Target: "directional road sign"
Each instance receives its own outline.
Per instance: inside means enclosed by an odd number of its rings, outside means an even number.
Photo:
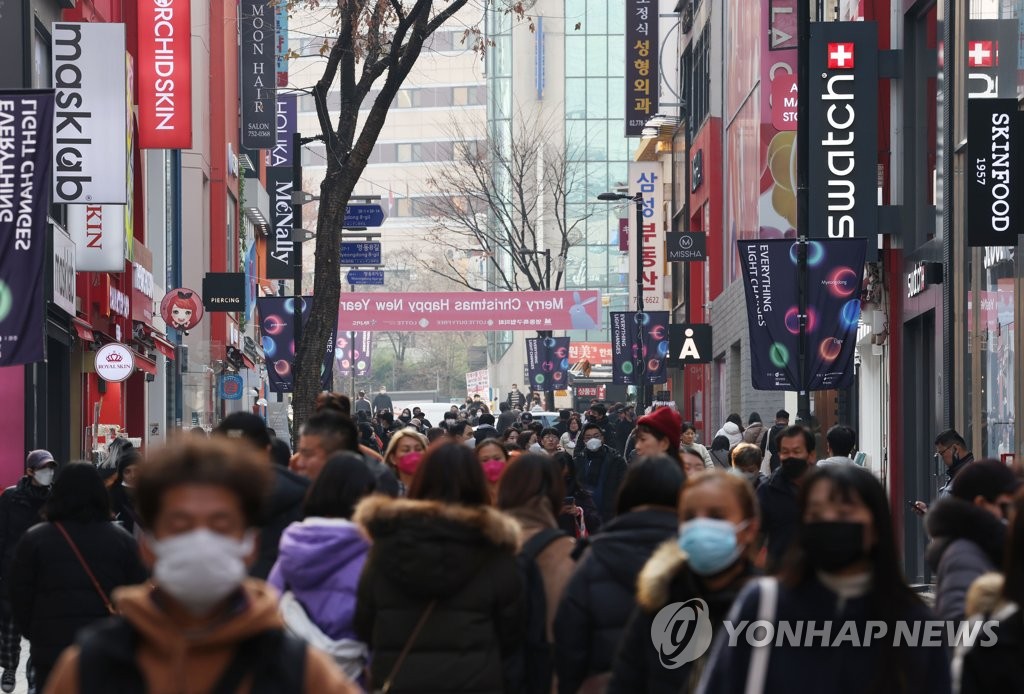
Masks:
[[[346,214],[344,223],[344,227],[377,227],[381,226],[385,218],[383,210],[381,206],[376,204],[355,204],[346,206]]]
[[[364,270],[350,269],[346,275],[346,280],[349,285],[384,285],[384,271],[380,270]]]
[[[355,266],[378,265],[382,264],[381,257],[381,243],[374,241],[360,241],[356,242],[341,242],[341,251],[340,262],[341,266]]]

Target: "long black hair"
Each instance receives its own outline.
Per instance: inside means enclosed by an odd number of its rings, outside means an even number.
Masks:
[[[913,612],[919,609],[922,615],[925,610],[923,604],[905,581],[897,548],[895,530],[885,490],[879,481],[869,471],[854,465],[843,464],[815,467],[804,483],[799,498],[802,525],[810,493],[817,484],[830,483],[832,498],[843,501],[859,500],[869,509],[874,527],[875,543],[867,555],[871,563],[872,581],[867,598],[869,620],[885,621],[888,635],[895,634],[896,621],[912,617]],[[875,683],[880,685],[866,691],[908,691],[910,684],[926,674],[912,672],[908,646],[904,644],[896,648],[884,647],[881,666],[876,672]],[[795,588],[811,580],[815,573],[798,541],[787,556],[780,577],[788,585]]]
[[[76,461],[64,466],[58,471],[49,496],[42,510],[42,515],[48,522],[61,522],[68,521],[86,523],[110,521],[112,517],[108,492],[97,469],[89,462]]]
[[[303,506],[303,517],[317,516],[321,517],[350,519],[355,507],[362,498],[374,492],[376,488],[376,478],[361,456],[348,451],[334,453],[326,462],[315,482],[311,485]]]
[[[616,504],[616,516],[632,511],[636,507],[649,505],[676,508],[680,492],[685,482],[685,474],[678,461],[667,455],[659,455],[639,459],[630,465],[618,494]]]

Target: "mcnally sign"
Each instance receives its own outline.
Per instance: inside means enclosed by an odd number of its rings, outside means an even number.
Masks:
[[[1018,111],[1016,99],[975,98],[968,100],[967,203],[967,234],[969,246],[1015,246],[1024,221],[1024,112]]]
[[[266,278],[274,280],[294,278],[293,255],[299,247],[291,239],[294,223],[291,196],[293,185],[293,174],[291,169],[282,167],[269,167],[267,171],[267,186],[271,204],[271,228],[268,241]]]
[[[52,75],[56,105],[53,130],[54,161],[53,182],[54,203],[74,204],[126,204],[128,191],[127,150],[128,135],[126,50],[125,25],[113,23],[57,23],[52,24]]]
[[[809,236],[813,238],[851,239],[864,238],[868,240],[868,260],[877,260],[877,148],[878,52],[877,27],[874,22],[814,22],[810,32],[809,177]]]
[[[138,50],[138,113],[140,148],[189,149],[192,141],[190,0],[139,0],[137,8]]]

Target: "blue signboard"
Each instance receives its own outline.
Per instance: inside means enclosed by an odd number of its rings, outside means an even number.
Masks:
[[[225,400],[238,400],[242,398],[244,383],[243,379],[238,374],[225,374],[221,376],[219,385],[220,397]]]
[[[341,247],[340,264],[344,266],[381,265],[381,242],[361,241],[358,242],[342,242]]]
[[[360,270],[352,269],[347,272],[346,279],[348,284],[353,285],[384,285],[384,270]]]
[[[381,205],[375,204],[356,204],[347,206],[344,227],[378,227],[382,225],[385,218]]]

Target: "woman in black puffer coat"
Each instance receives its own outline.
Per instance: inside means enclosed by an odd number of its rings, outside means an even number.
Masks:
[[[585,681],[601,689],[600,682],[609,678],[617,648],[626,625],[636,605],[635,598],[637,576],[657,547],[676,534],[678,527],[676,504],[685,478],[678,461],[666,456],[640,459],[629,468],[618,496],[616,517],[592,538],[564,593],[556,614],[554,627],[556,667],[559,691],[564,694],[575,693]]]
[[[36,525],[26,533],[17,548],[11,574],[11,593],[14,619],[20,631],[31,643],[31,660],[36,673],[36,691],[42,691],[51,670],[62,651],[73,642],[75,634],[82,628],[109,615],[107,607],[70,546],[57,527],[58,522],[71,538],[108,598],[115,587],[145,582],[147,574],[140,561],[135,540],[123,529],[112,522],[108,494],[96,469],[90,463],[71,463],[59,472],[43,512],[46,522]]]
[[[515,558],[520,532],[516,521],[489,506],[489,495],[483,473],[473,451],[462,444],[433,444],[422,460],[404,500],[372,495],[359,504],[353,518],[373,540],[359,584],[354,625],[359,638],[369,644],[371,653],[370,685],[377,690],[392,676],[391,692],[454,692],[497,693],[513,689],[505,674],[514,674],[506,662],[521,644],[525,631],[522,585]],[[433,605],[405,659],[395,671],[398,658],[429,606]]]

